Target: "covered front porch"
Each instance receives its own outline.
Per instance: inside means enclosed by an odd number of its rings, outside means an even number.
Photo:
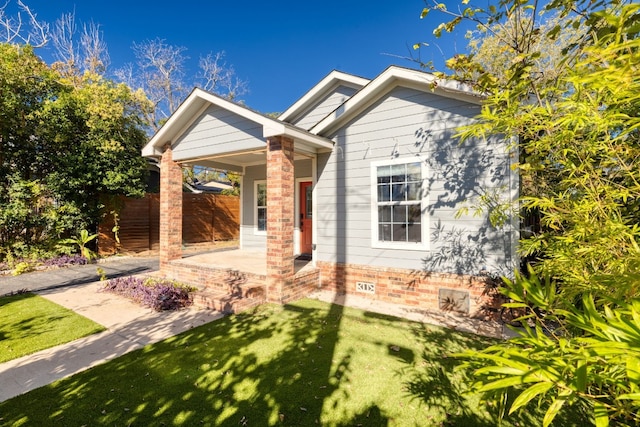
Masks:
[[[222,248],[183,256],[180,261],[181,262],[196,266],[203,266],[214,269],[224,269],[257,276],[266,279],[267,271],[266,263],[267,259],[265,251],[249,250],[245,250],[237,248]],[[311,260],[303,257],[296,257],[294,260],[294,274],[304,273],[315,269]]]
[[[196,89],[142,151],[145,156],[160,158],[160,271],[163,275],[204,288],[226,289],[237,295],[261,294],[265,301],[284,303],[303,297],[319,285],[319,273],[314,264],[315,228],[310,208],[315,205],[316,157],[319,152],[332,149],[333,144],[330,140],[311,134],[294,126],[260,114],[206,92]],[[184,165],[210,167],[236,173],[240,176],[241,205],[240,249],[233,251],[221,251],[184,257],[182,251],[182,169]],[[306,255],[307,261],[296,260],[301,253]]]

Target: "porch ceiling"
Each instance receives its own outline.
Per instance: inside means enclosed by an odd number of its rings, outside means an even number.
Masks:
[[[256,150],[210,156],[181,161],[181,163],[208,167],[223,170],[227,170],[242,173],[243,167],[266,164],[266,148],[261,150]],[[300,160],[308,158],[308,155],[297,151],[294,155],[294,160]]]

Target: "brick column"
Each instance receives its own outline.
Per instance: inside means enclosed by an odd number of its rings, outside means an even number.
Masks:
[[[293,140],[285,137],[275,137],[267,139],[267,301],[281,303],[285,300],[285,292],[292,286],[294,278],[294,250],[293,246],[294,226],[294,200],[295,188]]]
[[[182,172],[181,168],[172,158],[172,150],[170,144],[167,145],[161,159],[160,172],[160,249],[159,254],[161,270],[163,265],[172,260],[182,258]]]

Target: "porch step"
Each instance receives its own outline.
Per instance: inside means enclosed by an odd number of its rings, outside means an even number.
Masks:
[[[236,314],[253,308],[263,304],[266,300],[264,286],[259,285],[244,284],[244,285],[235,287],[235,291],[231,292],[225,292],[218,289],[205,288],[194,293],[194,305],[197,307],[216,310],[226,314]]]

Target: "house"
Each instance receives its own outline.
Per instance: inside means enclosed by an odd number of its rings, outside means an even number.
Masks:
[[[275,119],[196,88],[142,150],[144,156],[161,159],[161,271],[167,276],[211,284],[223,279],[213,257],[203,264],[181,257],[180,222],[181,164],[198,165],[237,172],[241,177],[240,249],[234,258],[239,264],[222,271],[235,276],[256,268],[260,270],[247,280],[263,281],[267,300],[284,304],[320,287],[340,293],[357,294],[377,300],[413,305],[425,309],[453,310],[470,315],[477,314],[485,300],[485,276],[510,274],[517,265],[518,216],[514,216],[498,228],[491,227],[486,214],[468,210],[479,198],[516,201],[518,194],[518,177],[511,166],[517,159],[505,138],[494,136],[461,142],[455,136],[459,127],[472,122],[480,111],[481,97],[459,82],[439,80],[429,73],[393,66],[370,80],[334,70]],[[301,259],[308,260],[302,267],[297,266]]]

